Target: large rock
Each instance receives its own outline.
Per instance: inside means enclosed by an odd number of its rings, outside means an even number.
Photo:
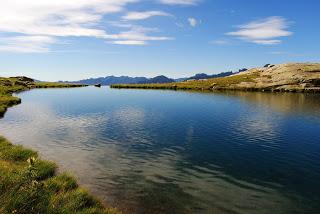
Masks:
[[[262,89],[266,88],[277,91],[300,91],[302,90],[311,91],[320,87],[320,63],[290,63],[284,64],[277,65],[260,68],[254,68],[236,75],[251,74],[259,74],[259,76],[254,79],[255,87]],[[248,84],[242,84],[244,83],[236,85],[241,88],[244,87],[248,87]],[[249,85],[252,87],[253,83]]]
[[[12,86],[13,84],[10,80],[4,79],[5,80],[0,80],[0,86]]]

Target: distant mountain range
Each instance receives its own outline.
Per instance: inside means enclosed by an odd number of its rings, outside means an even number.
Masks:
[[[103,85],[122,84],[131,84],[143,82],[147,81],[148,79],[144,77],[136,77],[122,76],[118,77],[112,76],[106,76],[108,77],[103,77],[86,79],[77,81],[67,82],[63,82],[66,83],[77,83],[91,85],[99,84]]]
[[[138,83],[147,83],[145,84],[150,83],[171,83],[176,81],[173,79],[171,79],[165,76],[161,75],[162,76],[157,76],[153,78],[147,79],[146,81],[142,81]]]
[[[76,83],[90,85],[100,84],[103,85],[124,84],[137,84],[158,83],[163,83],[182,82],[188,80],[194,79],[196,80],[214,78],[230,76],[231,75],[235,73],[231,72],[224,72],[224,73],[209,75],[202,73],[197,74],[191,77],[172,79],[162,75],[161,76],[157,76],[153,78],[140,77],[136,77],[122,76],[118,77],[114,76],[110,76],[95,78],[86,79],[77,81],[61,81],[59,82],[68,83]]]
[[[230,71],[231,72],[225,72],[218,74],[208,75],[204,73],[200,73],[186,79],[187,80],[192,80],[190,79],[196,80],[205,79],[216,78],[229,76],[233,74],[234,74],[234,73]]]
[[[77,81],[61,81],[59,82],[68,83],[75,83],[91,85],[99,84],[103,85],[122,84],[138,84],[157,83],[169,83],[174,82],[176,81],[165,76],[158,76],[153,78],[139,77],[119,76],[121,77],[111,76],[106,76],[108,77],[103,77],[86,79]]]

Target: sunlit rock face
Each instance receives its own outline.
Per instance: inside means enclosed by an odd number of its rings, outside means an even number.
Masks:
[[[289,63],[287,64],[273,65],[269,65],[262,68],[256,68],[237,74],[238,75],[248,74],[253,73],[259,73],[259,77],[255,79],[254,83],[242,83],[241,87],[251,87],[262,88],[271,90],[276,91],[296,91],[300,92],[305,91],[320,91],[320,63]]]

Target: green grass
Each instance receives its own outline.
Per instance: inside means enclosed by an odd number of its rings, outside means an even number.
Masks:
[[[10,94],[0,94],[0,117],[2,117],[6,111],[8,107],[19,104],[20,102],[21,104],[21,99],[17,97],[15,97]]]
[[[241,89],[236,87],[236,85],[243,82],[255,82],[255,79],[259,77],[259,73],[254,73],[250,74],[247,74],[231,76],[228,77],[216,78],[209,79],[205,81],[197,80],[185,82],[176,83],[158,84],[118,84],[110,86],[113,88],[119,88],[152,89],[157,89],[190,90],[210,90],[217,89],[215,90],[234,89]]]
[[[63,83],[47,82],[37,82],[39,83],[35,83],[35,88],[68,88],[83,87],[87,85],[77,84],[69,84]]]
[[[35,151],[18,146],[13,145],[1,136],[0,139],[0,213],[75,213],[107,213],[114,214],[119,212],[112,208],[106,209],[101,202],[92,196],[85,190],[79,187],[75,179],[66,173],[57,175],[55,173],[57,167],[55,163],[47,161],[41,160]]]

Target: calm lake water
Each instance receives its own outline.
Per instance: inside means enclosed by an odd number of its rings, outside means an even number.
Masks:
[[[56,89],[34,90],[19,94],[23,101],[21,105],[10,108],[4,118],[0,120],[0,133],[15,143],[24,145],[38,150],[43,158],[56,161],[61,165],[60,169],[70,171],[76,175],[82,185],[105,200],[107,204],[117,207],[125,213],[153,214],[162,213],[320,213],[320,96],[308,94],[280,94],[233,92],[225,93],[206,93],[141,90],[121,90],[89,87],[77,89]]]

